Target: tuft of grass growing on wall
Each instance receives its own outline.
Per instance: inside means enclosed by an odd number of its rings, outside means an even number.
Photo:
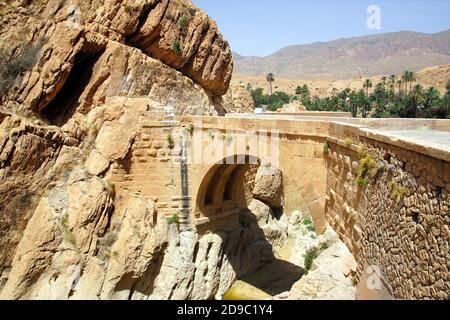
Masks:
[[[188,133],[192,136],[193,136],[195,128],[193,124],[190,124],[186,129]]]
[[[172,46],[172,50],[178,55],[180,55],[182,51],[181,49],[181,45],[180,40],[178,40],[178,39],[174,41]]]
[[[367,186],[369,184],[369,180],[366,178],[362,177],[358,177],[356,180],[357,185],[363,187]]]
[[[195,16],[197,12],[197,9],[194,7],[190,7],[188,10],[190,15],[193,16]]]
[[[311,269],[312,265],[314,261],[318,256],[319,255],[319,251],[318,248],[312,248],[307,251],[305,256],[304,259],[304,269],[306,274],[308,274]]]
[[[344,142],[347,147],[351,147],[349,146],[353,145],[353,140],[351,138],[347,137]]]
[[[172,134],[168,134],[166,140],[167,138],[168,148],[171,150],[173,150],[175,146],[175,142],[173,137]]]
[[[359,162],[358,171],[358,176],[355,182],[360,186],[366,186],[369,184],[370,180],[376,178],[380,171],[377,161],[371,156],[365,148],[360,148],[358,151]]]
[[[325,143],[324,141],[323,148],[323,152],[324,154],[328,154],[330,149],[330,145],[328,141],[326,141]]]
[[[116,193],[116,188],[115,184],[109,181],[107,183],[107,188],[108,192],[112,195],[115,195]]]
[[[392,181],[390,182],[389,183],[389,187],[391,191],[391,198],[394,200],[398,200],[403,199],[407,192],[407,189],[403,186],[393,181]]]
[[[189,21],[189,16],[185,15],[182,15],[179,19],[178,21],[178,25],[181,33],[184,34],[185,34]]]
[[[69,215],[65,214],[61,221],[61,225],[63,230],[63,235],[64,239],[73,245],[76,245],[76,238],[72,230],[70,230],[68,222],[68,216]]]
[[[127,4],[124,9],[127,14],[132,14],[135,9],[132,5],[128,4]]]
[[[177,225],[178,228],[180,224],[180,215],[177,213],[175,214],[169,218],[167,218],[167,223],[170,225],[174,224]]]

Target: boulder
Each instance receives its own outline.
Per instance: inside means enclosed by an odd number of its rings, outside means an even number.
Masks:
[[[283,208],[282,187],[282,172],[278,169],[274,168],[269,165],[263,165],[258,169],[255,180],[255,185],[253,191],[254,198],[266,203],[271,207],[275,209]]]
[[[340,271],[329,269],[318,269],[311,272],[306,275],[292,287],[288,300],[355,300],[355,289],[352,285],[350,279],[346,278]]]
[[[251,202],[248,208],[248,213],[244,215],[243,219],[247,221],[251,235],[254,239],[266,241],[272,246],[277,248],[282,246],[286,243],[288,236],[288,229],[289,225],[287,217],[284,215],[278,218],[275,217],[271,208],[266,204],[258,200],[254,199]]]

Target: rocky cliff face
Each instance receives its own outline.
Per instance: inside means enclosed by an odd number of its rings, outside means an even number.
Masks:
[[[231,84],[229,90],[223,98],[223,106],[227,113],[253,113],[255,108],[255,104],[252,96],[250,92],[242,85],[235,84],[235,85]]]
[[[75,113],[85,114],[95,107],[105,102],[106,98],[114,96],[148,96],[174,108],[174,113],[223,114],[218,98],[227,92],[233,67],[232,58],[229,46],[217,29],[216,23],[186,0],[156,0],[101,2],[97,1],[68,1],[50,0],[36,2],[16,1],[11,4],[0,3],[2,12],[0,33],[2,37],[1,47],[4,59],[22,63],[37,60],[31,71],[18,70],[23,76],[13,87],[3,91],[3,96],[21,105],[21,109],[29,110],[53,123],[60,125],[66,122]],[[20,60],[21,55],[28,57],[27,61]]]
[[[14,1],[0,2],[0,151],[0,298],[12,299],[49,298],[98,299],[174,299],[179,298],[210,299],[227,289],[237,275],[229,263],[223,261],[225,238],[200,238],[194,233],[181,233],[158,214],[154,202],[135,194],[117,195],[109,176],[112,167],[123,166],[137,133],[139,120],[149,112],[172,114],[220,115],[224,113],[220,97],[227,92],[233,67],[230,49],[213,20],[186,0],[99,1],[49,0],[45,1]],[[225,277],[219,278],[212,272],[219,272]]]

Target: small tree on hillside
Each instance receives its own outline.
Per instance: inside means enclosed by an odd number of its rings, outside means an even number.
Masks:
[[[275,83],[275,77],[273,73],[269,73],[268,75],[267,73],[266,80],[269,84],[270,91],[270,95],[274,94],[273,93],[273,89],[272,85],[274,81]]]
[[[402,89],[403,81],[402,79],[398,79],[397,81],[398,93],[400,96]]]
[[[370,79],[366,79],[363,86],[366,90],[366,95],[369,96],[369,89],[372,88],[373,84],[371,80]]]

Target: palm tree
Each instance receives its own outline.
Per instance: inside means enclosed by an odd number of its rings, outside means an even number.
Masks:
[[[414,96],[419,97],[423,96],[424,92],[424,89],[422,85],[420,84],[416,84],[412,90],[411,92],[412,92]]]
[[[384,76],[381,78],[382,84],[383,82],[383,86],[385,89],[387,82],[387,78],[388,77]]]
[[[403,80],[405,84],[405,90],[406,94],[408,93],[407,90],[408,83],[409,85],[409,90],[411,94],[412,88],[412,83],[416,81],[417,79],[416,73],[412,71],[405,71],[405,72],[402,77]]]
[[[389,78],[390,97],[393,97],[395,94],[396,79],[396,75],[394,74],[392,74]]]
[[[397,75],[393,74],[388,78],[390,79],[390,83],[393,84],[397,83],[396,82],[396,76]]]
[[[438,89],[434,87],[429,87],[429,89],[425,92],[426,104],[427,107],[431,107],[433,103],[435,100],[439,99],[440,95],[440,93]]]
[[[412,83],[416,81],[417,80],[417,76],[415,72],[411,71],[409,71],[409,75],[408,79],[409,77],[410,93],[412,90]]]
[[[372,88],[373,84],[371,80],[370,79],[366,79],[363,86],[366,90],[366,95],[369,96],[369,88]]]
[[[405,95],[407,95],[407,91],[409,79],[409,71],[405,71],[401,78],[405,86]]]
[[[269,84],[270,91],[270,95],[274,94],[273,93],[272,83],[275,81],[275,77],[273,73],[269,73],[268,75],[267,73],[266,80]]]
[[[402,79],[398,79],[400,80],[397,80],[398,92],[400,96],[401,93],[401,89],[403,84],[403,80]]]

